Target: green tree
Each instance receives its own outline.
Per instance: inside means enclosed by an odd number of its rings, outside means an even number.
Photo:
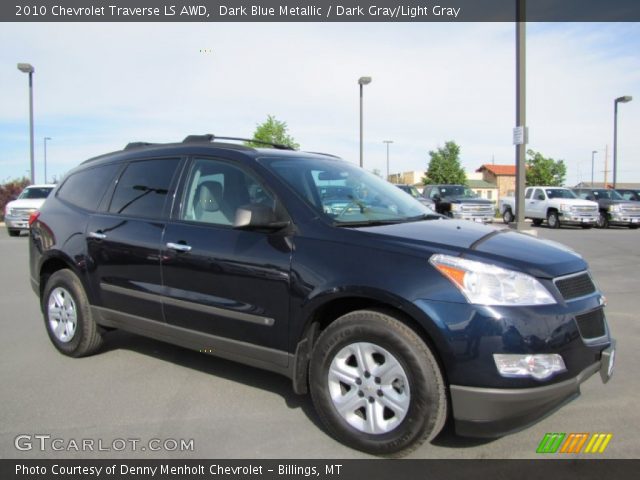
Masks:
[[[443,148],[439,147],[436,151],[429,151],[430,159],[427,170],[426,175],[423,179],[424,184],[466,184],[466,175],[460,163],[460,147],[453,141],[448,141]]]
[[[299,144],[295,142],[294,138],[288,134],[286,122],[280,121],[274,117],[276,116],[268,115],[267,120],[260,124],[257,124],[256,129],[253,135],[253,139],[258,141],[267,142],[288,146],[299,150]],[[246,146],[257,147],[270,147],[267,145],[261,144],[253,142],[245,142]]]
[[[530,149],[527,151],[526,170],[526,185],[537,185],[560,186],[564,184],[566,176],[566,166],[563,160],[555,160],[550,157],[545,157],[540,153]]]

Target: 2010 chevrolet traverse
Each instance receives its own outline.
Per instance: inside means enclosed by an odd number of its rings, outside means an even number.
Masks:
[[[58,351],[76,357],[97,352],[106,329],[119,328],[289,376],[297,393],[309,393],[328,432],[347,445],[376,454],[401,454],[436,436],[451,415],[458,433],[466,435],[501,435],[530,424],[579,394],[579,385],[597,371],[606,382],[613,371],[614,348],[604,313],[604,300],[582,258],[571,250],[509,230],[500,230],[466,221],[443,219],[389,183],[331,155],[293,151],[283,147],[255,149],[203,134],[172,144],[131,143],[121,151],[90,159],[69,173],[30,221],[30,263],[32,287],[39,296],[48,334]]]

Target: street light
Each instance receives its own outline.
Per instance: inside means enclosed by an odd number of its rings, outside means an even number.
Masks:
[[[389,144],[393,143],[393,141],[391,140],[385,140],[382,142],[386,144],[386,180],[389,181]]]
[[[17,67],[20,71],[29,75],[29,101],[30,123],[30,179],[32,184],[35,183],[34,158],[34,136],[33,113],[33,78],[34,68],[31,64],[25,63],[18,63]]]
[[[594,150],[592,153],[591,178],[591,186],[593,189],[594,185],[594,157],[597,152],[598,154],[598,152]]]
[[[44,182],[46,185],[47,181],[47,140],[52,140],[52,138],[50,137],[44,137]]]
[[[613,156],[613,188],[616,189],[617,175],[617,119],[618,103],[627,103],[632,101],[632,96],[623,96],[615,99],[614,104],[614,133]]]
[[[371,77],[360,77],[358,81],[359,86],[360,100],[360,167],[363,168],[363,86],[371,83],[372,79]]]

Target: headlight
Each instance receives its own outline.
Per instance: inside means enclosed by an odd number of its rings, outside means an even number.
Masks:
[[[608,208],[609,212],[620,212],[621,210],[620,205],[610,205]]]
[[[494,361],[501,376],[506,377],[532,377],[537,380],[544,380],[558,373],[566,371],[565,364],[562,357],[558,354],[536,354],[530,355],[508,354],[493,354]]]
[[[571,205],[565,204],[561,204],[560,206],[560,210],[564,212],[568,212],[571,211]]]
[[[452,203],[451,206],[451,211],[455,211],[456,212],[461,211],[462,207],[462,205],[460,204]]]
[[[541,283],[533,277],[519,272],[509,270],[493,265],[446,255],[436,254],[428,261],[457,287],[470,303],[482,305],[504,305],[508,306],[521,305],[541,305],[557,303]]]

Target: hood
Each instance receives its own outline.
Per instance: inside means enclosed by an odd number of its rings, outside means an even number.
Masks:
[[[582,206],[597,207],[598,203],[594,201],[586,200],[578,198],[556,198],[548,200],[551,201],[566,204],[573,206]]]
[[[635,203],[625,200],[618,200],[602,198],[603,199],[598,199],[597,202],[601,207],[606,207],[612,205],[616,205],[633,206],[634,204]]]
[[[7,203],[7,208],[28,208],[39,209],[47,198],[40,198],[38,199],[18,199]]]
[[[491,204],[492,202],[488,200],[480,198],[476,198],[462,197],[450,196],[452,197],[446,197],[441,200],[444,202],[454,203],[477,204]]]
[[[398,247],[410,248],[419,252],[427,258],[436,252],[462,256],[469,259],[488,262],[509,269],[521,271],[537,277],[551,278],[584,270],[589,267],[581,256],[564,245],[554,242],[540,239],[508,229],[501,229],[463,220],[434,220],[399,224],[357,228],[359,231],[375,235]]]

